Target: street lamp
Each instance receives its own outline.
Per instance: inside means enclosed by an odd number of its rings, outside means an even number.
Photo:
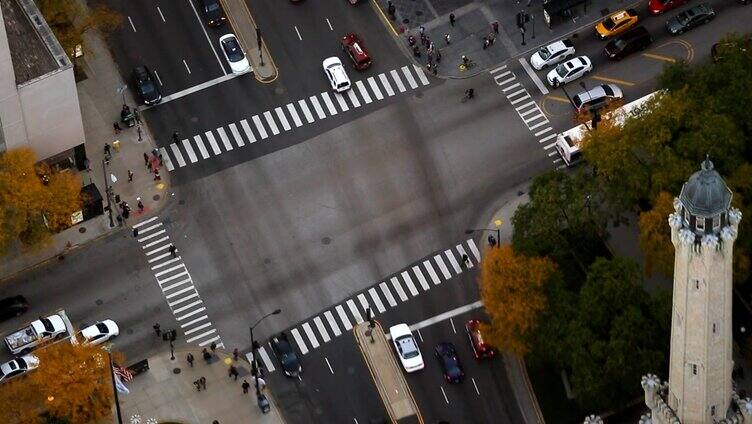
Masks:
[[[258,402],[261,409],[262,400],[263,400],[259,387],[259,375],[257,363],[257,344],[254,339],[253,332],[254,328],[265,319],[273,315],[277,315],[281,313],[281,309],[277,309],[272,312],[265,315],[256,321],[250,328],[250,334],[252,346],[252,373],[255,378],[255,388]]]
[[[488,231],[495,231],[497,235],[497,246],[500,246],[501,242],[500,232],[500,228],[495,228],[497,229],[469,229],[465,230],[465,234],[473,234],[474,232],[481,231],[479,232]]]

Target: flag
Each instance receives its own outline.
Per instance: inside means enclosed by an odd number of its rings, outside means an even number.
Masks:
[[[115,386],[118,392],[124,394],[129,394],[129,390],[122,381],[119,375],[115,375]]]
[[[134,376],[132,372],[125,368],[116,364],[113,364],[113,370],[114,374],[122,378],[123,380],[128,381],[132,381]]]

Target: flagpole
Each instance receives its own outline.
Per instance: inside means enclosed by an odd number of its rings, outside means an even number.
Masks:
[[[112,360],[111,352],[107,351],[109,360],[109,368],[112,380],[113,391],[115,399],[117,415],[119,424],[123,424],[123,422],[119,402],[119,398],[118,391],[116,385],[113,365]]]

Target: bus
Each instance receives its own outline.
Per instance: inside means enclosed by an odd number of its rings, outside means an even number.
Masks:
[[[580,142],[586,133],[592,129],[592,123],[588,121],[557,135],[555,144],[555,148],[567,167],[571,167],[582,159],[581,148]],[[642,106],[655,96],[661,92],[656,91],[629,103],[628,103],[613,111],[608,113],[604,116],[604,120],[612,119],[618,126],[623,125],[624,121],[633,111]]]

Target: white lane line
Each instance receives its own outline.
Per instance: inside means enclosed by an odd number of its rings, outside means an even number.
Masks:
[[[329,362],[327,357],[325,357],[325,361],[332,375],[333,373],[334,375],[334,372],[330,363],[331,362]]]
[[[503,86],[512,81],[516,80],[516,76],[512,75],[511,77],[506,79],[502,81],[498,81],[498,80],[496,77],[495,80],[496,84],[499,86]]]
[[[160,238],[160,239],[142,246],[142,249],[146,249],[152,246],[168,240],[169,240],[169,237],[165,236],[167,237]],[[169,248],[169,244],[168,246],[167,244],[157,249],[155,249],[146,253],[147,256],[159,251],[162,250]]]
[[[508,100],[509,98],[510,102],[512,98],[518,95],[523,93],[527,93],[526,89],[522,88],[522,89],[516,91],[506,96]]]
[[[418,296],[419,292],[413,282],[412,279],[409,274],[408,271],[402,271],[401,274],[402,278],[413,297]]]
[[[403,302],[407,300],[408,298],[402,287],[399,282],[399,281],[396,277],[392,277],[389,282],[391,282],[393,287],[397,293],[399,297]]]
[[[435,286],[441,283],[441,281],[434,269],[430,261],[426,259],[423,263],[423,264],[432,280]]]
[[[368,104],[372,102],[372,100],[368,92],[367,91],[365,86],[362,81],[357,81],[356,83],[356,87],[357,87],[360,94],[366,104]]]
[[[221,337],[217,336],[216,337],[209,339],[203,341],[199,343],[199,346],[202,347],[208,345],[213,342],[219,341]],[[223,346],[222,342],[216,345],[219,346]]]
[[[534,130],[534,129],[547,124],[550,122],[544,117],[544,120],[539,123],[536,124],[528,127],[530,130]]]
[[[456,273],[459,274],[463,271],[462,270],[459,263],[451,250],[445,250],[445,254]]]
[[[544,143],[551,139],[555,138],[559,135],[557,134],[551,134],[539,140],[539,143]]]
[[[363,293],[357,295],[358,300],[360,303],[364,311],[368,311],[371,307]],[[376,315],[375,311],[371,310],[371,315],[372,317]],[[367,315],[366,313],[366,317],[367,319]]]
[[[178,269],[186,269],[185,265],[181,263],[181,264],[172,267],[154,274],[155,277],[158,278],[163,275],[168,274]]]
[[[196,298],[199,296],[197,292],[193,291],[195,292],[184,297],[172,302],[168,302],[168,307],[172,307],[179,304],[194,298]]]
[[[342,323],[346,330],[350,331],[353,327],[341,304],[335,307],[335,309]]]
[[[298,26],[294,26],[295,31],[299,39],[299,41],[302,41],[302,38],[300,33],[297,27]]]
[[[212,325],[211,322],[207,322],[199,326],[191,328],[190,330],[184,331],[184,334],[187,335],[191,334],[195,332],[199,331],[204,328],[208,327]]]
[[[281,107],[277,107],[276,106],[275,111],[282,126],[285,131],[287,131],[291,130],[291,127],[286,117],[282,108]]]
[[[163,262],[150,268],[153,271],[168,265],[172,263],[178,262],[182,260],[181,257],[176,257]],[[166,253],[162,255],[161,255],[154,259],[148,261],[149,263],[154,262],[156,262],[156,260],[163,259],[166,257],[171,255],[170,253]]]
[[[206,308],[205,307],[201,307],[190,312],[189,313],[182,316],[176,316],[176,321],[181,321],[192,316],[202,312],[206,310]]]
[[[453,318],[449,318],[450,323],[454,334],[457,334],[456,328],[454,322],[453,323]]]
[[[395,307],[397,304],[388,286],[385,282],[380,282],[379,286],[387,301],[390,306],[391,307]]]
[[[399,91],[401,92],[405,92],[406,88],[400,78],[399,75],[396,70],[391,70],[389,74],[393,77],[392,78],[396,84]]]
[[[198,161],[198,159],[188,139],[184,139],[180,142],[182,142],[184,149],[185,149],[191,163],[194,163]]]
[[[535,133],[534,136],[537,137],[546,133],[547,132],[552,130],[552,127],[547,127],[542,130]]]
[[[516,87],[521,87],[521,84],[519,83],[514,83],[516,84],[511,85],[508,87],[502,89],[503,92],[505,93],[512,90],[513,89],[518,88]]]
[[[348,97],[349,98],[352,105],[356,108],[361,106],[361,103],[360,103],[358,98],[353,89],[347,91]]]
[[[467,253],[462,245],[461,244],[456,246],[456,248],[460,255],[460,257],[464,256],[468,256],[468,260],[471,257]],[[468,269],[474,267],[472,260],[469,260],[465,263],[465,265]]]
[[[544,146],[544,150],[547,150],[552,148],[555,147],[556,143],[551,143],[551,144]],[[561,159],[560,157],[559,159]]]
[[[163,283],[166,283],[177,279],[181,277],[189,275],[187,270],[180,273],[176,274],[175,274],[162,280],[157,279],[157,280],[161,287]]]
[[[376,307],[378,311],[378,313],[382,313],[386,310],[376,290],[373,287],[368,290],[368,292]]]
[[[183,59],[182,61],[189,75],[192,74],[192,73],[189,66],[185,60]]]
[[[137,32],[135,26],[131,17],[129,16],[128,15],[128,20],[131,26],[133,32],[135,33]]]
[[[274,120],[272,115],[269,111],[265,111],[263,114],[267,124],[269,127],[273,135],[278,135],[280,132]]]
[[[422,336],[422,332],[421,334],[420,330],[418,330],[416,331],[419,336],[419,338],[422,344],[424,341],[424,340]]]
[[[214,154],[217,155],[221,154],[222,152],[214,136],[210,131],[205,131],[205,135],[207,139],[208,140]]]
[[[326,116],[316,96],[311,96],[309,99],[311,102],[320,120],[326,118]]]
[[[531,98],[531,97],[527,92],[525,95],[518,98],[513,101],[510,100],[510,102],[513,106],[520,102],[524,101]]]
[[[337,323],[332,313],[328,310],[324,312],[324,315],[331,329],[335,335],[335,337],[341,335],[341,332]]]
[[[320,95],[324,102],[329,112],[330,116],[336,115],[338,112],[335,107],[331,99],[331,98],[327,92],[322,92]]]
[[[236,124],[231,122],[228,126],[238,147],[242,147],[246,144],[245,143],[241,136]],[[246,124],[247,126],[247,121]]]
[[[303,112],[306,119],[308,123],[312,123],[315,121],[311,112],[307,104],[304,99],[298,101],[298,104]]]
[[[331,339],[323,323],[323,322],[319,316],[315,316],[313,320],[318,330],[318,331],[322,338],[325,343],[329,342]]]
[[[307,322],[306,322],[302,324],[303,329],[307,336],[313,349],[317,348],[319,347],[319,343],[309,323]]]
[[[501,78],[503,78],[509,75],[512,75],[512,73],[511,71],[507,71],[503,73],[498,75],[494,76],[494,80],[497,81]]]
[[[536,105],[535,101],[531,101],[527,103],[526,103],[523,105],[515,108],[515,110],[519,113],[524,109],[528,108],[534,105]],[[538,108],[534,108],[530,110],[535,110]],[[528,112],[525,113],[529,113],[529,110]],[[522,116],[524,115],[519,115]]]
[[[379,78],[388,96],[394,96],[395,93],[390,84],[385,74],[381,73],[380,75],[379,73]]]
[[[253,115],[252,120],[257,131],[262,140],[268,138],[268,135],[263,123],[258,115]]]
[[[349,107],[343,95],[339,93],[334,93],[334,96],[337,101],[340,108],[343,112],[349,110]]]
[[[375,79],[373,77],[369,77],[367,80],[371,89],[375,95],[378,100],[382,100],[384,97],[379,88],[377,84]]]
[[[506,69],[507,66],[506,65],[502,65],[489,71],[490,74],[493,74],[501,70]]]
[[[201,135],[196,135],[193,137],[199,151],[204,159],[208,159],[210,156],[200,136]]]
[[[428,85],[429,81],[426,76],[424,72],[421,68],[416,65],[413,65],[413,67],[423,85]]]
[[[524,57],[520,57],[519,60],[520,63],[526,72],[530,77],[543,95],[548,95],[549,91],[537,75]]]
[[[262,346],[257,349],[264,365],[268,372],[272,372],[276,369],[270,357],[263,346]]]
[[[534,110],[535,112],[536,110],[539,114],[527,119],[523,118],[523,121],[527,124],[528,124],[541,118],[543,118],[547,121],[544,114],[536,107]]]
[[[141,243],[148,240],[153,238],[161,234],[165,234],[166,232],[167,231],[163,229],[161,230],[160,230],[147,236],[137,239],[138,242]]]
[[[171,298],[179,295],[189,291],[194,290],[195,292],[195,288],[194,286],[191,286],[184,288],[171,293],[171,294],[165,296],[166,299],[170,299]]]
[[[412,89],[416,89],[418,87],[417,83],[412,75],[409,71],[409,69],[407,66],[403,66],[401,69],[410,86]]]
[[[465,313],[479,308],[483,306],[482,300],[479,300],[470,304],[459,307],[427,319],[415,324],[409,326],[412,331],[416,331],[429,326],[446,320]]]
[[[467,242],[468,245],[476,259],[478,263],[481,261],[481,256],[478,248],[476,244],[473,239],[468,239]]]
[[[188,322],[181,324],[181,328],[185,328],[190,326],[198,322],[209,319],[207,315],[203,315],[203,316],[196,318]]]
[[[190,338],[186,340],[187,343],[191,343],[195,341],[200,340],[214,333],[216,333],[216,329],[211,329],[209,330],[196,336]]]
[[[330,31],[333,31],[333,27],[329,19],[327,18],[326,17],[326,21],[330,29]]]
[[[152,230],[160,227],[164,225],[160,222],[159,223],[149,226],[150,227],[140,229],[139,232],[142,235]]]
[[[164,162],[165,165],[168,171],[171,171],[175,169],[169,156],[166,149],[163,147],[159,147],[159,151],[163,158]]]
[[[303,340],[297,328],[292,328],[291,332],[302,354],[304,355],[308,353],[308,349]]]
[[[446,280],[448,280],[451,278],[451,274],[448,269],[440,255],[435,255],[434,258],[435,261],[439,267],[442,273]]]
[[[204,302],[200,299],[187,305],[181,307],[174,310],[173,313],[176,314],[180,313],[200,304]]]
[[[480,395],[478,388],[478,387],[474,378],[472,376],[471,379],[473,383],[473,385],[478,396],[479,395]]]
[[[216,130],[220,137],[224,146],[226,151],[230,151],[234,149],[223,127],[220,127],[216,129]]]
[[[185,279],[178,282],[165,287],[161,287],[163,292],[164,293],[176,287],[178,287],[185,284],[190,283],[192,288],[192,279],[189,277]]]
[[[415,274],[418,279],[419,283],[424,290],[424,291],[428,291],[430,288],[430,286],[427,281],[419,266],[413,266],[412,269],[414,274]]]
[[[288,103],[286,106],[291,116],[296,127],[301,127],[303,124],[295,108],[293,103]]]
[[[160,217],[156,216],[155,216],[148,219],[132,225],[133,228],[139,228],[142,226],[152,222],[158,219]]]
[[[364,321],[355,303],[352,299],[347,299],[346,303],[351,313],[355,319],[356,323],[360,324]]]

